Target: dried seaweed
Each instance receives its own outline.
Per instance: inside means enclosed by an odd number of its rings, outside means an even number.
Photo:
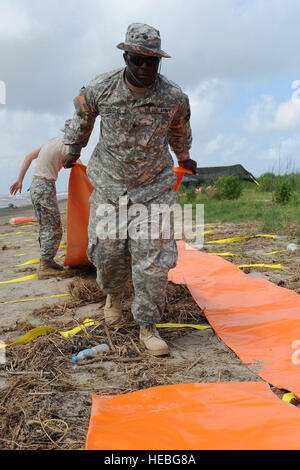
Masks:
[[[123,304],[125,319],[131,322],[122,326],[109,329],[102,324],[85,328],[75,336],[64,338],[56,332],[39,337],[27,344],[7,348],[5,365],[0,366],[0,377],[6,379],[6,385],[0,392],[0,449],[39,450],[84,448],[89,421],[92,394],[121,394],[153,386],[174,383],[173,375],[179,374],[191,364],[185,360],[175,363],[164,357],[158,358],[149,355],[139,343],[139,327],[132,322],[130,307],[133,296],[133,288],[129,285]],[[204,319],[202,311],[195,303],[185,287],[169,283],[166,310],[162,321],[177,323],[203,323]],[[105,297],[94,281],[76,277],[70,284],[71,299],[64,303],[46,306],[33,312],[36,316],[58,315],[73,309],[75,305],[99,301],[103,302]],[[78,365],[73,365],[70,358],[80,350],[104,342],[110,345],[110,351]],[[174,336],[182,334],[182,328],[164,329],[162,335],[167,342],[172,343]],[[18,327],[21,332],[32,325],[21,322]],[[66,329],[77,326],[78,322],[74,320],[65,325]]]

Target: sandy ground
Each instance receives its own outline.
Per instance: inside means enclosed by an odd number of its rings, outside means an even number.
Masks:
[[[17,225],[14,226],[9,224],[9,220],[14,217],[34,217],[34,212],[31,206],[26,208],[10,209],[0,211],[0,241],[1,257],[0,280],[5,281],[28,276],[36,273],[38,267],[38,263],[21,266],[17,265],[33,260],[39,259],[38,228],[37,224]],[[21,299],[37,298],[42,297],[65,293],[68,279],[63,279],[55,278],[39,282],[35,279],[22,282],[9,283],[0,285],[1,298],[1,302],[6,302]],[[14,327],[18,321],[31,321],[30,311],[41,306],[46,302],[37,300],[30,302],[15,303],[0,305],[1,317],[1,327]],[[66,217],[66,201],[60,201],[60,208],[62,217],[63,225],[65,225]],[[59,257],[65,253],[65,248],[60,248],[57,257],[57,261],[63,265],[63,258]],[[61,244],[66,245],[66,233],[64,232]],[[56,298],[52,299],[47,299],[47,304],[57,302]]]
[[[100,325],[67,339],[54,332],[37,338],[27,344],[7,348],[5,363],[0,366],[0,415],[3,419],[0,428],[0,449],[72,449],[83,448],[89,421],[92,394],[118,394],[162,384],[195,382],[242,381],[261,381],[254,366],[243,364],[232,350],[223,343],[209,326],[203,311],[196,305],[186,288],[169,283],[167,308],[162,322],[173,321],[180,323],[199,323],[209,328],[203,330],[176,328],[166,328],[160,334],[167,340],[170,350],[169,357],[150,358],[138,343],[138,328],[134,326],[108,331]],[[9,343],[18,339],[33,328],[41,326],[51,326],[60,331],[67,331],[82,323],[87,318],[102,321],[104,298],[95,286],[95,272],[70,273],[65,279],[60,277],[39,281],[35,278],[24,281],[0,284],[0,342]],[[281,265],[289,269],[262,267],[241,267],[249,276],[266,278],[272,282],[300,293],[300,250],[293,252],[286,249],[293,240],[288,234],[277,238],[267,237],[256,237],[224,245],[210,244],[209,241],[239,236],[258,235],[257,224],[218,224],[206,227],[205,241],[204,251],[214,253],[231,252],[237,256],[225,255],[226,259],[237,265],[246,264]],[[1,257],[0,280],[7,281],[35,274],[38,264],[33,261],[39,258],[38,229],[36,224],[14,226],[8,223],[11,217],[33,216],[33,209],[29,207],[21,209],[9,209],[0,211],[0,247]],[[90,344],[96,344],[104,340],[110,346],[112,355],[100,363],[96,361],[82,366],[71,364],[72,355]],[[131,295],[130,290],[123,306],[129,322],[131,321],[130,312]],[[77,282],[82,282],[87,295],[74,296]],[[46,429],[43,424],[49,419],[57,419],[57,429]],[[59,201],[64,227],[66,224],[66,201]],[[60,247],[57,259],[62,265],[66,248]],[[65,229],[61,245],[67,244]],[[60,293],[68,296],[49,298]],[[271,388],[279,395],[284,392]],[[34,264],[19,265],[29,261]]]

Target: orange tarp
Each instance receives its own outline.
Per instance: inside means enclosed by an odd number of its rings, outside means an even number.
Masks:
[[[229,382],[228,383],[184,384],[160,386],[117,396],[93,396],[92,411],[86,445],[86,450],[257,450],[277,450],[300,449],[300,412],[296,407],[282,401],[272,393],[268,385],[263,382],[245,382],[241,383]]]
[[[86,166],[80,163],[76,163],[70,173],[68,191],[67,216],[67,244],[66,255],[64,261],[64,266],[87,265],[91,264],[87,257],[86,252],[88,245],[88,225],[90,208],[89,205],[89,198],[93,190],[93,186],[86,175]]]
[[[260,377],[275,386],[292,392],[300,398],[300,326],[300,296],[295,292],[278,286],[264,279],[252,278],[243,272],[236,266],[220,257],[212,255],[189,248],[183,241],[178,242],[179,257],[177,266],[169,272],[169,280],[187,286],[194,299],[201,308],[205,308],[205,314],[209,322],[223,342],[234,350],[243,362],[255,364],[261,367],[259,373]],[[298,353],[296,348],[298,340]]]

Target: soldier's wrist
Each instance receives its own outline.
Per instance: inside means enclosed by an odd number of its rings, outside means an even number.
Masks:
[[[190,160],[190,156],[188,152],[183,152],[179,153],[180,152],[176,153],[176,155],[178,162],[179,163],[189,160]]]
[[[72,144],[68,145],[68,153],[75,156],[79,156],[77,157],[79,158],[81,151],[82,146],[79,144]]]
[[[76,153],[69,153],[69,155],[70,155],[76,160],[80,158],[80,153],[78,154],[79,153],[74,154]]]

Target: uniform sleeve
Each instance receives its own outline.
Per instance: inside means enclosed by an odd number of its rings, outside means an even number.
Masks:
[[[98,111],[94,101],[93,92],[92,88],[88,87],[82,87],[77,97],[73,100],[75,111],[72,119],[69,119],[65,122],[63,143],[69,147],[69,153],[74,154],[80,154],[81,149],[87,145],[94,126],[95,121],[98,114]]]
[[[184,94],[175,114],[169,129],[168,138],[169,144],[172,150],[175,154],[178,161],[182,161],[189,158],[189,151],[191,147],[192,140],[192,136],[190,124],[190,118],[191,114],[188,96]]]

